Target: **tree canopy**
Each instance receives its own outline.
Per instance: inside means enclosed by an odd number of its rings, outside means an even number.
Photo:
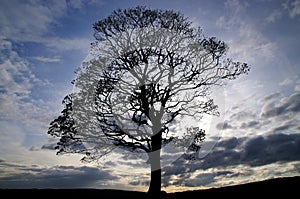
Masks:
[[[192,22],[181,13],[170,10],[149,9],[145,7],[137,7],[128,9],[120,9],[113,11],[111,15],[95,23],[93,27],[95,40],[91,45],[90,59],[84,62],[76,72],[77,76],[73,82],[74,86],[74,92],[66,96],[63,101],[64,107],[60,116],[51,122],[48,133],[61,139],[57,145],[58,153],[81,153],[85,155],[84,160],[96,160],[109,153],[117,147],[135,152],[144,152],[148,154],[151,165],[151,171],[160,170],[160,163],[154,160],[160,157],[160,149],[173,140],[176,145],[185,146],[188,151],[198,151],[206,133],[200,126],[187,126],[185,132],[176,132],[176,126],[182,117],[191,117],[200,121],[204,113],[219,116],[218,107],[210,95],[214,87],[221,86],[228,80],[232,80],[243,74],[247,74],[250,68],[246,63],[236,62],[226,57],[228,46],[222,41],[214,37],[207,37],[203,35],[201,28],[193,26]]]

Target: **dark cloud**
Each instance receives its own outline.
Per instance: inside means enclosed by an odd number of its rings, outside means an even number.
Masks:
[[[215,164],[211,160],[209,165],[205,160],[203,161],[207,163],[206,167],[217,167],[219,163],[221,166],[226,165],[230,165],[245,164],[251,166],[256,166],[268,164],[280,161],[289,161],[300,160],[300,134],[289,134],[291,135],[283,134],[273,134],[266,136],[258,136],[250,139],[240,138],[237,141],[238,145],[234,148],[230,148],[223,144],[224,151],[217,150],[211,154],[211,158],[215,160]],[[219,156],[219,160],[213,157],[214,153],[220,154]]]
[[[136,186],[141,184],[140,181],[132,181],[128,183],[131,185]]]
[[[291,129],[294,125],[289,123],[288,124],[284,124],[273,128],[270,130],[270,133],[276,133]]]
[[[233,138],[229,138],[225,139],[219,141],[221,142],[218,142],[216,146],[218,149],[218,150],[222,149],[220,150],[232,150],[236,148],[243,142],[244,142],[245,138],[239,138],[239,139],[235,137],[231,137]]]
[[[177,147],[174,143],[175,142],[171,142],[169,143],[162,148],[163,153],[167,154],[171,154],[178,153],[182,152],[182,148],[181,147]]]
[[[224,168],[228,166],[241,165],[247,165],[251,167],[260,166],[269,164],[277,162],[284,162],[295,161],[300,160],[300,134],[272,134],[274,135],[262,136],[258,136],[251,138],[232,138],[221,140],[211,152],[204,158],[197,161],[188,161],[181,159],[178,160],[168,167],[164,168],[164,175],[168,176],[186,172],[187,173],[191,173],[199,169],[220,168]]]
[[[300,93],[294,93],[288,96],[285,96],[281,93],[275,93],[257,100],[257,109],[253,108],[249,109],[248,106],[242,104],[230,109],[227,114],[224,123],[220,123],[216,125],[216,129],[223,130],[227,133],[232,133],[239,136],[244,134],[246,135],[252,135],[266,133],[266,134],[283,133],[294,133],[299,131],[300,125],[299,126],[300,120]]]
[[[234,111],[236,111],[229,116],[230,121],[238,121],[243,120],[241,121],[248,119],[252,119],[256,117],[255,114],[254,114],[249,111],[241,110],[243,107],[238,107],[238,108],[236,107]]]
[[[11,164],[3,162],[0,162],[2,166],[8,165],[12,168],[16,168],[18,172],[10,173],[6,173],[6,175],[0,178],[0,188],[20,188],[24,189],[31,188],[82,188],[89,187],[98,182],[105,182],[117,179],[115,176],[113,176],[106,171],[102,171],[97,168],[84,166],[83,167],[65,166],[58,166],[50,168],[42,168],[33,165],[29,167],[20,165]]]
[[[112,163],[112,161],[116,165],[122,166],[123,165],[129,166],[133,168],[144,168],[148,167],[147,161],[148,159],[148,157],[146,153],[140,153],[128,152],[124,152],[124,150],[120,149],[114,151],[115,153],[119,155],[116,159],[109,161],[109,163],[108,165]]]
[[[197,175],[195,178],[191,179],[188,178],[183,181],[179,184],[182,186],[186,186],[193,187],[203,186],[211,183],[215,181],[216,180],[215,177],[221,177],[227,175],[231,175],[235,173],[231,171],[219,171],[221,172],[217,172],[205,173]]]
[[[173,164],[163,168],[163,181],[164,186],[172,185],[181,186],[187,186],[194,187],[216,183],[220,179],[226,178],[228,179],[238,177],[244,177],[253,175],[254,169],[258,166],[268,165],[274,163],[282,164],[293,161],[300,161],[300,134],[272,134],[274,135],[262,136],[258,136],[250,138],[245,137],[241,138],[229,138],[221,140],[209,154],[205,158],[195,161],[188,161],[182,158],[177,160]],[[234,171],[227,170],[229,167],[239,167],[248,168],[244,170]],[[293,170],[295,172],[299,170],[299,164],[295,163]],[[195,177],[191,175],[198,170],[203,171]],[[207,173],[208,169],[212,169],[212,171]],[[282,175],[283,173],[278,172],[278,175]],[[176,180],[172,180],[174,175]]]
[[[57,145],[57,143],[46,143],[48,144],[44,144],[41,148],[42,149],[57,150],[55,148]]]
[[[194,187],[206,185],[213,182],[215,177],[218,174],[214,173],[203,173],[205,174],[198,175],[196,178],[184,180],[181,182],[177,181],[176,184],[180,184],[182,186]]]
[[[278,92],[265,96],[263,99],[259,100],[264,103],[264,102],[276,100],[281,96],[282,96],[282,94]]]
[[[29,151],[39,151],[41,149],[38,147],[33,146],[29,148]]]
[[[224,129],[222,130],[229,129],[234,129],[236,128],[232,126],[226,121],[223,123],[218,123],[216,126],[217,129],[221,130]]]
[[[300,112],[300,93],[294,93],[287,98],[282,100],[282,102],[280,103],[278,103],[278,105],[273,102],[271,103],[266,103],[262,110],[261,116],[267,118],[273,117],[285,114],[296,113]]]
[[[135,181],[130,181],[129,184],[135,186],[139,185],[146,186],[148,187],[150,183],[150,181],[148,180],[133,180]]]
[[[116,163],[112,161],[109,161],[105,163],[107,166],[112,167],[116,167],[118,165]]]
[[[261,111],[248,110],[243,106],[236,107],[232,109],[227,119],[224,123],[217,124],[216,128],[226,130],[229,132],[250,133],[254,134],[259,131],[266,134],[262,136],[235,138],[220,139],[213,149],[210,148],[205,157],[196,161],[190,161],[180,158],[169,164],[170,160],[174,160],[182,150],[170,145],[163,149],[162,156],[162,161],[168,164],[162,164],[163,168],[163,177],[162,182],[163,186],[173,185],[186,186],[199,186],[213,183],[217,177],[228,176],[237,177],[245,174],[243,172],[227,173],[214,172],[202,174],[195,177],[191,175],[198,170],[206,170],[210,168],[216,168],[216,170],[221,170],[229,166],[237,166],[244,165],[252,168],[259,166],[281,162],[300,161],[300,134],[281,134],[284,132],[294,132],[300,130],[297,117],[294,117],[296,113],[300,112],[300,94],[295,93],[286,98],[282,98],[283,94],[275,93],[258,100],[259,104],[263,106]],[[114,167],[118,165],[126,165],[135,168],[146,168],[150,166],[146,164],[147,154],[136,154],[129,152],[124,153],[124,150],[119,149],[118,154],[123,154],[122,158],[110,162],[106,165]],[[140,179],[129,182],[132,185],[148,185],[150,179]],[[53,149],[56,143],[49,143],[48,145],[44,145],[42,149]],[[174,175],[178,177],[175,181],[171,179]],[[94,180],[90,177],[90,182]],[[44,172],[35,170],[37,172]]]
[[[253,128],[258,128],[261,126],[259,124],[261,123],[258,121],[253,120],[248,122],[243,122],[240,127],[240,128],[244,129]]]

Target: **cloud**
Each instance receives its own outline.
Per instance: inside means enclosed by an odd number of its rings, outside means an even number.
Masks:
[[[232,107],[226,111],[225,120],[224,122],[217,125],[216,128],[221,129],[225,137],[235,136],[239,137],[244,136],[262,135],[266,134],[283,133],[295,133],[299,131],[300,125],[299,126],[300,121],[299,117],[300,113],[300,96],[299,92],[296,92],[289,94],[282,92],[275,92],[270,94],[262,96],[257,96],[253,98],[251,106],[249,106],[249,101],[243,101],[238,105]]]
[[[281,82],[278,84],[281,86],[287,86],[292,84],[293,82],[294,81],[290,78],[286,78],[288,79],[285,79]]]
[[[32,89],[32,83],[38,81],[38,80],[29,68],[26,62],[19,56],[17,52],[13,51],[11,42],[6,40],[0,39],[0,63],[1,67],[0,72],[0,88],[3,93],[14,94],[18,94],[18,96],[24,95],[27,96],[30,92],[31,87]]]
[[[70,7],[77,9],[81,9],[84,5],[89,4],[96,4],[101,5],[105,4],[105,1],[101,0],[71,0],[73,1],[69,1],[67,2]]]
[[[57,50],[83,50],[86,54],[89,47],[90,41],[85,38],[63,38],[53,35],[53,29],[61,24],[60,20],[67,16],[68,10],[79,9],[84,5],[89,4],[96,4],[101,5],[103,1],[87,1],[83,0],[71,1],[58,0],[46,1],[39,0],[29,1],[24,1],[13,0],[9,1],[1,1],[0,12],[0,36],[13,42],[31,42],[43,44],[51,49],[55,48]],[[57,61],[57,59],[41,57],[36,57],[37,60],[50,62]]]
[[[248,24],[242,24],[240,25],[239,34],[239,38],[241,39],[236,40],[232,40],[230,43],[231,49],[230,47],[232,55],[237,55],[243,60],[248,60],[248,62],[253,62],[259,58],[266,60],[272,60],[274,57],[274,53],[277,49],[277,47],[275,43],[269,41],[263,37],[263,35],[257,31],[254,25]]]
[[[42,167],[35,165],[28,166],[9,163],[2,160],[0,163],[0,167],[4,168],[5,175],[0,173],[0,188],[26,188],[55,188],[59,189],[64,188],[92,188],[90,187],[98,188],[105,187],[105,184],[109,184],[114,180],[118,179],[117,177],[113,176],[107,171],[100,170],[94,167],[81,166],[83,167],[65,166]]]
[[[265,104],[265,105],[262,110],[261,115],[263,117],[264,117],[268,118],[282,115],[299,113],[300,111],[300,95],[299,93],[295,93],[284,99],[278,104],[270,103]]]
[[[40,38],[51,29],[52,25],[57,24],[57,19],[63,16],[65,12],[67,6],[65,1],[46,1],[48,2],[38,0],[30,1],[24,1],[13,0],[9,1],[1,1],[0,12],[0,26],[2,27],[0,31],[0,35],[15,41],[34,41],[38,38]]]
[[[30,64],[24,59],[20,57],[18,53],[13,47],[12,42],[4,39],[0,39],[0,121],[1,157],[11,161],[16,160],[27,162],[35,162],[34,158],[40,159],[40,156],[35,153],[29,153],[28,148],[32,147],[30,152],[35,152],[39,145],[45,142],[46,138],[46,134],[49,123],[58,110],[57,104],[50,101],[53,100],[52,96],[46,100],[43,99],[41,95],[40,89],[47,90],[51,87],[45,79],[42,80],[35,76],[31,69]],[[44,158],[41,162],[47,162]]]
[[[299,151],[300,143],[300,136],[297,134],[286,135],[284,134],[275,134],[265,137],[261,136],[248,140],[243,143],[244,147],[240,157],[243,164],[247,164],[253,166],[269,164],[280,161],[284,161],[288,162],[289,161],[300,160],[300,154],[296,151]]]
[[[283,134],[274,134],[267,136],[259,136],[245,141],[241,144],[243,151],[240,151],[240,155],[241,159],[240,160],[243,164],[247,164],[251,166],[262,165],[268,164],[280,161],[291,161],[300,160],[300,154],[298,153],[300,145],[300,134],[289,134],[291,135]]]
[[[195,187],[205,185],[209,187],[209,184],[218,184],[225,179],[232,182],[239,179],[248,180],[254,176],[258,179],[272,178],[276,176],[291,175],[298,172],[299,168],[294,165],[300,165],[300,156],[299,152],[300,148],[300,134],[273,134],[273,135],[237,138],[235,137],[222,139],[206,157],[197,161],[187,161],[183,159],[179,159],[171,165],[163,169],[163,176],[165,185],[190,186]],[[264,170],[271,167],[275,167],[266,174],[264,175],[259,174],[260,170],[266,173]]]
[[[270,23],[273,23],[282,18],[283,15],[287,15],[291,18],[294,18],[300,15],[300,1],[298,0],[289,0],[285,1],[279,5],[281,6],[271,12],[266,18],[266,21]]]
[[[300,84],[298,85],[295,86],[295,91],[300,91]]]
[[[282,96],[283,95],[279,92],[275,92],[277,93],[273,93],[266,96],[262,99],[259,101],[262,103],[268,102],[272,101],[273,103],[273,101],[279,99],[277,98]]]
[[[41,80],[34,75],[29,66],[26,60],[22,59],[16,51],[12,47],[12,43],[6,40],[2,39],[0,42],[0,99],[0,119],[8,121],[18,121],[24,124],[28,122],[31,124],[32,119],[36,120],[36,119],[40,120],[42,118],[49,118],[49,113],[47,109],[50,104],[40,99],[36,100],[31,97],[33,90],[40,86],[44,86],[49,84],[46,80]],[[45,117],[37,116],[38,113],[43,113]]]
[[[231,8],[229,9],[233,9],[237,11],[235,12],[241,12],[245,10],[249,5],[247,2],[242,2],[238,0],[228,0],[224,2],[224,4],[225,6]]]
[[[57,146],[57,142],[59,141],[54,141],[56,142],[47,143],[42,146],[41,149],[56,150],[55,147]]]
[[[250,167],[247,165],[243,165],[231,166],[223,168],[216,168],[205,170],[197,170],[191,177],[186,179],[183,181],[178,180],[177,186],[181,186],[179,185],[182,184],[190,185],[193,189],[201,187],[207,188],[216,187],[221,187],[234,185],[241,184],[263,180],[270,179],[278,177],[288,177],[297,176],[299,172],[300,161],[296,161],[292,162],[279,162],[261,166],[254,167]],[[200,177],[204,174],[204,179],[208,179],[206,182],[209,184],[204,184]],[[186,183],[191,180],[192,180],[196,183],[192,184]],[[197,177],[200,178],[197,182]]]
[[[78,9],[82,8],[83,4],[87,1],[83,0],[73,0],[69,2],[70,6],[74,8]]]
[[[225,130],[228,129],[236,129],[230,125],[226,120],[224,123],[218,123],[216,126],[216,128],[220,130],[221,129]]]
[[[271,128],[269,132],[270,134],[273,133],[271,134],[283,132],[290,129],[294,126],[292,123],[287,123]]]
[[[242,123],[240,127],[241,128],[243,129],[254,128],[258,127],[259,129],[259,126],[260,122],[258,121],[252,120],[254,121],[244,122]]]
[[[280,92],[276,92],[267,95],[263,95],[255,98],[256,106],[247,106],[243,104],[231,108],[224,123],[219,124],[216,128],[224,130],[223,137],[218,143],[211,148],[204,154],[208,154],[198,162],[188,164],[183,160],[178,160],[170,164],[169,160],[174,160],[175,153],[182,151],[176,151],[171,148],[166,148],[162,154],[162,160],[167,164],[163,164],[164,168],[165,183],[171,180],[172,175],[178,176],[182,173],[193,173],[200,169],[205,170],[210,168],[233,167],[239,165],[246,165],[251,168],[280,162],[299,161],[300,157],[295,153],[299,150],[300,140],[299,135],[294,134],[300,130],[299,119],[292,114],[298,114],[299,110],[299,94],[295,93],[287,96]],[[127,168],[146,168],[145,159],[141,159],[137,161],[140,157],[136,156],[131,156],[127,157],[130,153],[123,157],[115,159],[114,165],[127,165]],[[279,114],[272,116],[273,117],[262,114],[282,106],[281,110],[286,110]],[[182,165],[180,166],[171,166],[173,165]],[[282,139],[282,143],[278,142]],[[237,135],[237,137],[230,137]],[[210,141],[204,141],[207,143]]]
[[[299,0],[296,0],[292,1],[286,1],[283,5],[284,9],[288,11],[289,15],[291,18],[295,18],[296,16],[300,15],[300,2]]]
[[[251,119],[255,118],[255,115],[249,111],[242,110],[240,111],[232,113],[229,117],[231,122],[232,121],[239,121],[244,120]],[[240,109],[237,107],[233,107],[233,109]]]
[[[20,110],[24,108],[25,104],[21,102],[28,98],[31,92],[34,83],[39,81],[31,71],[28,66],[26,62],[12,49],[12,43],[6,40],[0,40],[0,47],[1,45],[0,54],[0,91],[0,107],[1,119],[7,120],[11,119],[15,119],[17,117],[22,117],[22,113]]]
[[[233,175],[234,173],[235,172],[224,170],[223,171],[207,172],[201,173],[196,175],[189,178],[184,178],[184,180],[180,181],[176,181],[173,183],[181,186],[193,187],[206,186],[216,181],[216,177],[221,178],[229,175]]]
[[[42,62],[51,63],[55,62],[59,62],[62,60],[58,57],[49,57],[39,56],[35,56],[37,57],[32,57],[32,59]]]
[[[220,16],[218,20],[216,21],[216,25],[222,29],[228,32],[228,37],[229,51],[229,55],[234,58],[238,59],[243,62],[246,62],[250,64],[255,63],[260,59],[266,61],[272,61],[274,57],[274,53],[277,49],[277,44],[266,39],[249,17],[244,13],[247,13],[248,3],[235,0],[224,1],[225,8],[227,9],[223,16]]]
[[[86,54],[88,53],[90,46],[91,40],[86,38],[66,38],[52,37],[48,37],[46,38],[41,39],[38,41],[42,43],[46,46],[51,49],[53,49],[53,48],[57,50],[64,51],[75,50],[79,50]]]
[[[217,26],[224,28],[228,30],[233,27],[235,27],[241,23],[241,18],[239,17],[240,13],[243,13],[246,9],[248,6],[247,2],[243,2],[235,0],[228,0],[224,2],[223,2],[225,7],[229,12],[227,13],[223,16],[219,17],[219,18],[216,22]]]
[[[282,17],[282,11],[280,10],[276,10],[272,11],[272,12],[266,19],[267,22],[273,23]]]

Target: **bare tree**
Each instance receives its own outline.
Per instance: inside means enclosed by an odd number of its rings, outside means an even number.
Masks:
[[[242,74],[246,74],[249,70],[249,66],[245,63],[235,62],[225,56],[228,49],[227,45],[214,37],[205,37],[200,28],[193,26],[191,22],[180,13],[169,10],[153,10],[142,7],[138,7],[130,9],[116,10],[110,15],[94,24],[94,28],[96,41],[91,45],[91,58],[85,62],[77,72],[77,77],[73,82],[76,89],[63,100],[64,108],[61,115],[51,122],[48,134],[61,138],[57,146],[58,154],[69,153],[80,153],[85,154],[83,160],[88,161],[97,160],[109,153],[117,147],[134,152],[147,152],[151,169],[151,179],[148,192],[156,194],[161,191],[161,166],[160,159],[162,147],[172,141],[178,145],[185,146],[188,151],[199,151],[201,143],[205,136],[205,131],[197,126],[188,126],[186,132],[175,132],[170,129],[170,125],[176,125],[180,117],[191,117],[200,120],[204,114],[208,114],[218,116],[218,107],[210,95],[214,87],[224,85],[224,80],[232,80]]]

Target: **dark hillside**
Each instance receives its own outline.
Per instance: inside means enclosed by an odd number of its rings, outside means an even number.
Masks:
[[[224,187],[220,188],[213,188],[204,190],[186,191],[182,192],[172,193],[165,194],[163,198],[168,199],[188,199],[192,198],[194,199],[203,198],[220,197],[225,198],[229,197],[233,198],[258,197],[267,196],[268,199],[271,196],[286,196],[286,198],[290,198],[291,195],[293,199],[294,198],[298,198],[300,193],[300,176],[293,177],[289,177],[272,179],[263,181],[244,184]],[[72,199],[77,198],[87,199],[91,198],[108,199],[118,198],[123,199],[121,198],[128,199],[126,198],[137,199],[147,199],[146,193],[142,192],[119,190],[86,189],[0,189],[1,196],[7,196],[3,198],[7,198],[51,198],[68,198]]]
[[[284,196],[282,195],[289,196],[299,196],[300,192],[300,176],[296,176],[298,177],[293,177],[279,178],[244,184],[224,187],[220,188],[214,188],[203,190],[189,191],[174,193],[169,194],[170,198],[175,199],[179,198],[206,197],[210,197],[219,196],[227,198],[228,197],[235,197],[242,198],[251,196],[252,197],[256,197],[260,198],[262,196],[279,196],[277,195]]]

